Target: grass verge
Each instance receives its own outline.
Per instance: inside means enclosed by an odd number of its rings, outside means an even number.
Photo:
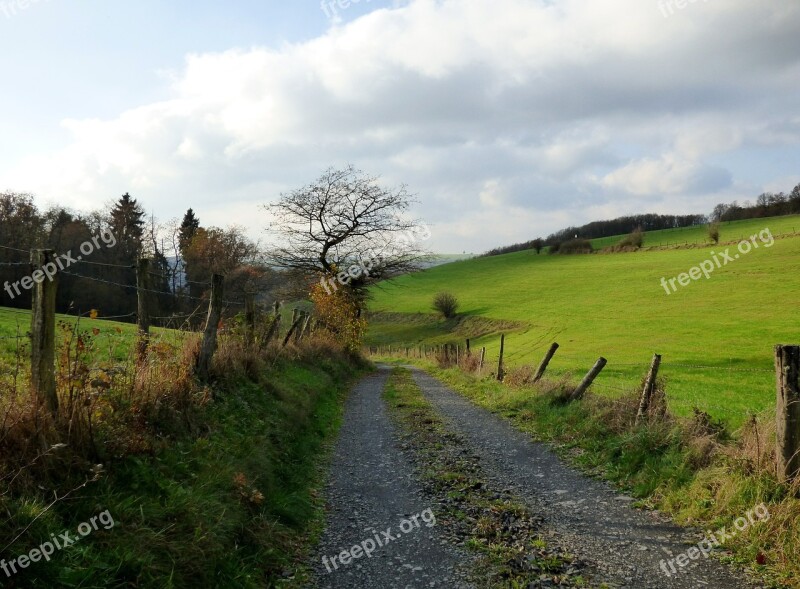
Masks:
[[[108,529],[102,527],[74,545],[56,553],[49,562],[39,561],[9,577],[0,570],[0,585],[6,587],[157,588],[208,587],[308,587],[309,572],[304,563],[307,550],[322,529],[322,507],[319,492],[324,477],[321,466],[326,447],[340,424],[343,397],[353,377],[366,368],[344,355],[312,347],[297,350],[293,358],[279,357],[255,375],[236,370],[218,381],[213,400],[196,409],[191,430],[174,434],[169,443],[153,447],[152,452],[127,455],[111,462],[105,475],[47,509],[48,495],[0,495],[0,509],[12,516],[11,526],[27,531],[1,552],[7,561],[25,553],[65,530],[74,530],[97,514],[107,511],[115,524]]]
[[[560,399],[569,381],[546,381],[536,386],[506,384],[468,374],[457,368],[443,368],[427,363],[423,366],[438,378],[480,406],[508,419],[519,429],[542,441],[549,442],[560,455],[589,474],[613,481],[623,490],[639,498],[639,506],[659,509],[673,516],[677,522],[704,530],[732,529],[735,520],[760,503],[766,503],[770,513],[769,519],[724,543],[723,559],[742,566],[774,587],[799,587],[800,581],[800,503],[798,488],[779,483],[773,472],[774,441],[770,444],[768,421],[754,418],[738,440],[732,441],[707,415],[699,414],[693,419],[666,417],[636,427],[633,422],[639,400],[632,395],[616,399],[590,394],[580,402],[565,404]]]

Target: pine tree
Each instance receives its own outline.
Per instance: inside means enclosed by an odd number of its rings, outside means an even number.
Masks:
[[[117,259],[126,263],[134,264],[141,250],[145,223],[143,219],[145,212],[135,199],[126,192],[113,207],[110,214],[110,227],[117,240],[116,252]]]
[[[200,223],[192,208],[189,208],[184,217],[180,228],[179,237],[179,246],[181,251],[181,255],[185,258],[185,253],[193,237],[196,235],[197,231],[200,227]]]

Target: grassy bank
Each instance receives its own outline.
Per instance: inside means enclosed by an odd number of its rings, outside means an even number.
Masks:
[[[779,483],[774,476],[774,441],[769,414],[751,423],[737,440],[732,440],[726,431],[703,415],[693,418],[653,417],[649,423],[636,427],[633,422],[639,400],[632,394],[615,399],[590,394],[581,402],[566,404],[561,401],[561,394],[573,384],[565,380],[548,381],[534,387],[521,383],[525,374],[512,372],[505,384],[454,368],[443,368],[429,363],[424,367],[478,405],[507,418],[519,429],[542,441],[549,442],[563,457],[591,475],[606,478],[639,499],[643,507],[660,509],[674,517],[677,522],[704,530],[733,529],[734,522],[762,502],[768,506],[770,517],[725,542],[720,557],[744,566],[779,587],[800,587],[800,502],[798,490]]]
[[[41,459],[33,481],[52,481],[53,488],[24,486],[5,478],[0,494],[0,506],[8,518],[0,535],[6,562],[17,558],[67,530],[75,537],[80,524],[104,512],[114,525],[99,526],[76,544],[55,552],[50,561],[34,562],[9,577],[0,570],[0,585],[7,587],[76,587],[89,588],[130,587],[307,587],[308,572],[303,564],[305,553],[322,528],[322,508],[319,494],[325,449],[339,425],[343,399],[350,382],[366,368],[340,351],[334,344],[317,340],[254,360],[230,342],[223,341],[214,363],[215,384],[209,389],[195,390],[191,408],[173,412],[172,419],[118,430],[127,440],[114,439],[108,428],[103,435],[109,439],[99,450],[105,464],[94,478],[84,475],[94,468],[74,455],[58,458],[59,449]],[[163,374],[160,382],[165,386],[169,378],[180,380],[180,374]],[[52,459],[54,468],[66,470],[60,474],[48,471],[45,464]],[[125,407],[127,417],[136,416],[136,407]]]

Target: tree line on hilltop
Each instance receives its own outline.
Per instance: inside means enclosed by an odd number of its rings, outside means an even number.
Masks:
[[[800,214],[800,183],[789,193],[761,193],[754,203],[746,201],[740,205],[736,200],[729,204],[721,203],[715,206],[711,215],[674,215],[644,214],[625,216],[610,220],[596,221],[577,227],[568,227],[551,234],[546,238],[537,238],[524,242],[496,248],[486,252],[483,256],[494,256],[526,250],[534,250],[538,253],[546,247],[557,250],[561,245],[578,239],[582,241],[628,234],[638,230],[645,232],[650,231],[681,228],[702,225],[712,222],[724,222],[757,218]]]

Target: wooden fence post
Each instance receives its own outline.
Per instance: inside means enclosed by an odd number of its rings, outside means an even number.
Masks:
[[[601,357],[587,374],[568,400],[573,401],[581,399],[587,390],[606,365],[607,361],[605,358]]]
[[[486,349],[485,347],[482,347],[480,355],[479,368],[479,374],[482,373],[483,368],[485,359]]]
[[[471,356],[471,347],[470,340],[468,337],[466,340],[466,355],[467,357]]]
[[[150,299],[150,259],[144,258],[138,260],[136,271],[137,289],[137,328],[138,334],[136,347],[137,361],[141,362],[146,358],[150,335],[150,307],[149,303]]]
[[[775,349],[775,363],[777,386],[777,457],[778,476],[790,481],[800,476],[800,385],[798,381],[800,374],[800,346],[791,346],[777,345]]]
[[[248,346],[253,344],[255,340],[256,320],[256,312],[255,297],[253,293],[249,292],[244,295],[245,308],[246,338],[246,342]]]
[[[503,381],[504,377],[504,369],[503,365],[504,349],[505,335],[501,334],[500,352],[498,364],[497,377],[497,381]]]
[[[268,330],[262,340],[260,346],[262,350],[264,349],[278,332],[280,327],[281,319],[281,315],[277,314],[273,319],[271,324]]]
[[[553,343],[538,368],[533,380],[534,383],[538,382],[543,376],[549,364],[559,347],[559,343]]]
[[[31,250],[31,263],[33,271],[31,330],[31,389],[40,404],[44,404],[55,417],[58,411],[58,400],[55,376],[55,331],[56,275],[55,252],[48,250]],[[46,266],[49,272],[46,276],[43,270]]]
[[[295,319],[285,337],[282,346],[286,347],[291,338],[294,333],[298,328],[302,320],[302,316]]]
[[[636,419],[634,424],[638,425],[648,412],[650,406],[652,395],[655,389],[655,385],[662,357],[661,355],[655,353],[641,394],[641,400]]]
[[[203,339],[197,364],[197,373],[201,380],[207,380],[209,375],[212,357],[217,348],[217,333],[222,311],[223,302],[224,276],[215,273],[212,277],[211,291],[208,314],[204,331]]]

